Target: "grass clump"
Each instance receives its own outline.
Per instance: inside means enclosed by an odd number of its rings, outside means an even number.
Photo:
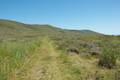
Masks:
[[[15,72],[19,70],[24,64],[29,57],[33,55],[33,53],[38,46],[36,43],[36,41],[24,42],[15,41],[17,42],[12,42],[6,41],[8,42],[4,42],[0,43],[0,80],[6,80],[10,79],[11,80],[15,80],[12,78],[14,78],[16,74]]]

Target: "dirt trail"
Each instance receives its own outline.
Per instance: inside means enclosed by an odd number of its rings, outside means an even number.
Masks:
[[[38,48],[34,54],[34,58],[33,56],[30,60],[32,61],[29,62],[30,66],[28,68],[24,69],[24,71],[19,74],[23,75],[22,78],[19,78],[18,76],[18,80],[22,80],[20,79],[25,80],[65,80],[63,79],[62,79],[62,75],[60,70],[59,69],[60,66],[59,65],[57,58],[59,55],[59,54],[55,52],[54,48],[52,47],[51,43],[43,43],[40,48]],[[47,45],[47,49],[46,47]]]

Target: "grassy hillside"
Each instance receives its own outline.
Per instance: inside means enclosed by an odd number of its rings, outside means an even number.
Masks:
[[[0,20],[0,80],[118,80],[120,79],[119,74],[120,76],[120,37],[118,36],[102,35],[104,34],[97,33],[93,31],[85,30],[69,30],[61,29],[54,27],[50,25],[34,25],[21,23],[13,21],[5,20]],[[107,68],[104,66],[108,66],[115,61],[116,61],[115,65],[111,68]],[[100,63],[102,66],[97,65]]]
[[[88,33],[90,37],[98,35],[100,34],[91,31],[87,31],[83,30],[84,31],[70,30],[66,30],[54,27],[50,25],[35,25],[25,24],[18,22],[7,20],[2,20],[1,18],[0,23],[0,33],[1,37],[0,37],[1,39],[12,38],[10,37],[15,38],[20,38],[21,40],[21,36],[23,38],[31,38],[41,36],[48,36],[56,38],[57,37],[64,37],[62,36],[67,37],[67,36],[69,37],[73,37],[77,36],[75,37],[84,36],[88,36]]]

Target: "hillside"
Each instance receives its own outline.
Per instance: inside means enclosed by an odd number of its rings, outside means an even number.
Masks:
[[[87,30],[70,30],[62,29],[49,25],[27,24],[9,20],[2,20],[1,18],[0,23],[0,80],[118,80],[120,79],[119,74],[120,76],[120,37],[118,36],[106,35],[98,33],[93,31]]]
[[[21,37],[19,38],[24,37],[26,38],[29,37],[27,38],[31,37],[29,38],[35,37],[42,36],[40,35],[47,36],[52,36],[54,37],[63,36],[67,37],[65,36],[74,36],[72,37],[76,36],[77,37],[82,36],[86,36],[93,37],[91,36],[101,35],[101,34],[88,30],[68,30],[62,29],[55,27],[54,27],[50,25],[36,25],[26,24],[18,22],[7,20],[2,20],[1,18],[0,23],[0,35],[3,37],[0,37],[0,39],[4,39],[6,37],[11,37],[16,38],[17,36],[17,38]]]

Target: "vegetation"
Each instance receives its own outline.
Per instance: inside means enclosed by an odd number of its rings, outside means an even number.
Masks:
[[[33,55],[32,54],[35,50],[37,46],[38,48],[38,43],[33,41],[34,42],[23,42],[25,43],[21,42],[4,42],[0,43],[0,80],[6,80],[11,76],[8,76],[13,74],[11,73],[13,73],[18,69],[22,67],[25,63],[23,62],[27,61],[25,60],[31,56],[29,55]]]
[[[81,31],[73,30],[66,30],[53,27],[49,25],[32,25],[20,23],[12,21],[4,20],[0,20],[0,80],[119,80],[120,68],[120,37],[118,36],[110,36],[97,33],[92,31],[86,30],[79,30]]]
[[[103,51],[102,55],[100,56],[99,65],[103,67],[110,68],[110,69],[114,67],[115,67],[117,58],[117,53],[118,53],[116,49],[111,48],[107,47],[108,48],[104,48]]]

